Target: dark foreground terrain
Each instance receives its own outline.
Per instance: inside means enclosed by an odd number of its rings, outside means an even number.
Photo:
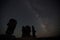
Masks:
[[[60,37],[49,37],[47,38],[35,38],[29,39],[27,38],[28,39],[17,38],[17,40],[60,40]]]
[[[6,35],[0,35],[0,40],[60,40],[60,36],[53,37],[49,37],[39,38],[27,37],[21,38],[17,38],[14,36],[8,35],[10,36]]]

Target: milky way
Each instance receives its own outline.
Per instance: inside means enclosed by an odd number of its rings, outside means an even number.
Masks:
[[[11,0],[3,2],[5,1],[3,0],[1,6],[1,12],[0,16],[1,14],[0,19],[1,19],[0,22],[0,30],[1,34],[0,32],[1,35],[3,33],[4,35],[7,28],[7,25],[6,25],[11,17],[12,18],[13,18],[17,20],[17,25],[13,35],[15,35],[17,37],[21,37],[22,32],[21,32],[23,24],[24,25],[30,25],[30,26],[34,25],[35,26],[36,34],[37,37],[44,37],[53,36],[58,34],[59,29],[57,28],[59,28],[58,24],[59,26],[58,19],[58,4],[57,6],[58,3],[57,2],[59,1],[55,0],[56,1],[50,0]]]

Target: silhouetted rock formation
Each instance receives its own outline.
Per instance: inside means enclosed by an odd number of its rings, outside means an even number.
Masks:
[[[22,37],[24,37],[28,36],[29,38],[31,30],[30,26],[26,25],[28,26],[23,27],[25,26],[22,27]]]
[[[0,35],[0,40],[15,40],[16,38],[16,37],[12,35],[16,26],[17,22],[15,19],[10,19],[8,25],[7,23],[8,27],[5,35],[4,34]]]
[[[8,25],[7,23],[8,28],[7,29],[6,34],[11,34],[9,35],[13,34],[14,30],[16,26],[17,22],[15,19],[10,19]]]
[[[36,38],[35,33],[36,32],[34,26],[32,26],[32,35],[34,38],[35,36]]]
[[[27,25],[26,28],[26,36],[30,36],[31,29],[30,26]]]
[[[7,25],[8,27],[6,31],[6,34],[4,34],[0,35],[0,40],[16,40],[17,38],[13,35],[12,35],[16,26],[17,22],[15,19],[10,19]],[[19,39],[24,40],[35,40],[36,36],[35,38],[35,31],[36,33],[34,26],[32,26],[32,36],[30,35],[31,29],[29,25],[24,26],[26,27],[22,26],[22,38]]]
[[[22,37],[25,37],[26,33],[25,28],[26,27],[22,26]]]

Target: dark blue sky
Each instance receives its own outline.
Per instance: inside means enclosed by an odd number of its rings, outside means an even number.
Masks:
[[[59,18],[58,12],[59,8],[58,10],[59,6],[58,1],[56,0],[8,0],[10,1],[4,0],[6,1],[2,0],[1,3],[1,7],[0,11],[1,9],[0,16],[0,29],[1,33],[0,34],[2,34],[3,33],[4,35],[7,28],[7,25],[6,25],[11,17],[12,18],[13,18],[17,20],[17,26],[16,27],[13,35],[15,35],[17,37],[21,37],[22,32],[20,31],[23,29],[21,29],[23,25],[30,25],[30,26],[34,25],[36,30],[36,33],[37,37],[44,37],[57,35],[58,32],[56,32],[60,30],[57,28],[60,28],[59,26],[58,19],[59,21],[58,16]]]

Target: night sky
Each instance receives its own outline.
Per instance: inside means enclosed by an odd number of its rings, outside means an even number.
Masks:
[[[57,35],[60,31],[58,30],[60,29],[59,25],[58,21],[59,23],[59,13],[58,15],[59,12],[57,11],[60,11],[59,8],[59,1],[57,0],[4,0],[0,1],[0,34],[5,34],[5,32],[7,28],[7,24],[9,20],[9,19],[13,18],[17,20],[17,26],[16,27],[13,35],[15,35],[17,37],[21,37],[22,31],[21,33],[23,24],[25,26],[26,25],[30,25],[30,26],[34,25],[36,32],[36,36],[39,37],[46,37],[53,36]]]

